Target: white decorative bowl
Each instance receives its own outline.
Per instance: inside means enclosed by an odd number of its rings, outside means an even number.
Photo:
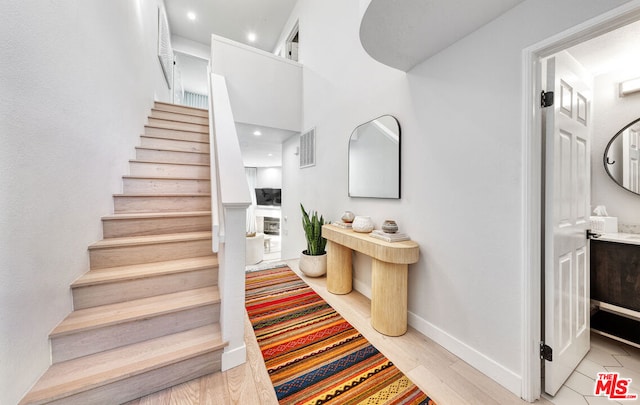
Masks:
[[[374,228],[373,222],[369,216],[356,216],[353,221],[352,225],[352,229],[357,232],[366,233],[371,232]]]

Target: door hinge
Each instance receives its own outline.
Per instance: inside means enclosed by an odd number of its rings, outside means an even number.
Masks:
[[[552,91],[547,91],[549,92],[542,91],[541,94],[541,107],[544,108],[552,106],[554,102],[554,92]]]
[[[540,344],[540,358],[544,360],[551,361],[552,361],[552,355],[553,351],[552,348],[542,342]]]
[[[594,232],[589,229],[587,229],[586,232],[586,238],[589,239],[596,239],[602,236],[601,234],[597,233]]]

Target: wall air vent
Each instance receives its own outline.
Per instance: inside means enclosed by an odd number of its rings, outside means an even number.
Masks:
[[[300,147],[299,151],[300,163],[300,168],[304,168],[314,166],[316,162],[315,145],[315,128],[314,128],[300,135]]]

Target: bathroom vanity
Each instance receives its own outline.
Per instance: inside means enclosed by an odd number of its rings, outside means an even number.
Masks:
[[[592,310],[591,323],[591,329],[596,332],[615,339],[640,348],[640,234],[610,233],[591,240],[590,265],[590,285]]]

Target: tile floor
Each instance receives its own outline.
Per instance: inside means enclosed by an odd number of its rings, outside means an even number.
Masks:
[[[269,239],[268,245],[266,243],[263,261],[267,261],[280,260],[281,256],[281,237],[278,235],[266,235]]]
[[[549,401],[557,405],[589,405],[612,404],[640,404],[640,399],[634,400],[614,401],[602,396],[594,397],[595,382],[598,372],[608,371],[619,373],[620,377],[632,379],[630,393],[640,394],[640,349],[624,344],[592,332],[591,337],[591,348],[589,352],[563,386],[554,397],[543,395]]]
[[[275,264],[277,265],[281,258],[281,237],[278,235],[269,235],[269,243],[265,243],[265,248],[262,261],[256,264],[246,266],[246,271],[254,271],[259,270],[265,268],[269,268]]]

